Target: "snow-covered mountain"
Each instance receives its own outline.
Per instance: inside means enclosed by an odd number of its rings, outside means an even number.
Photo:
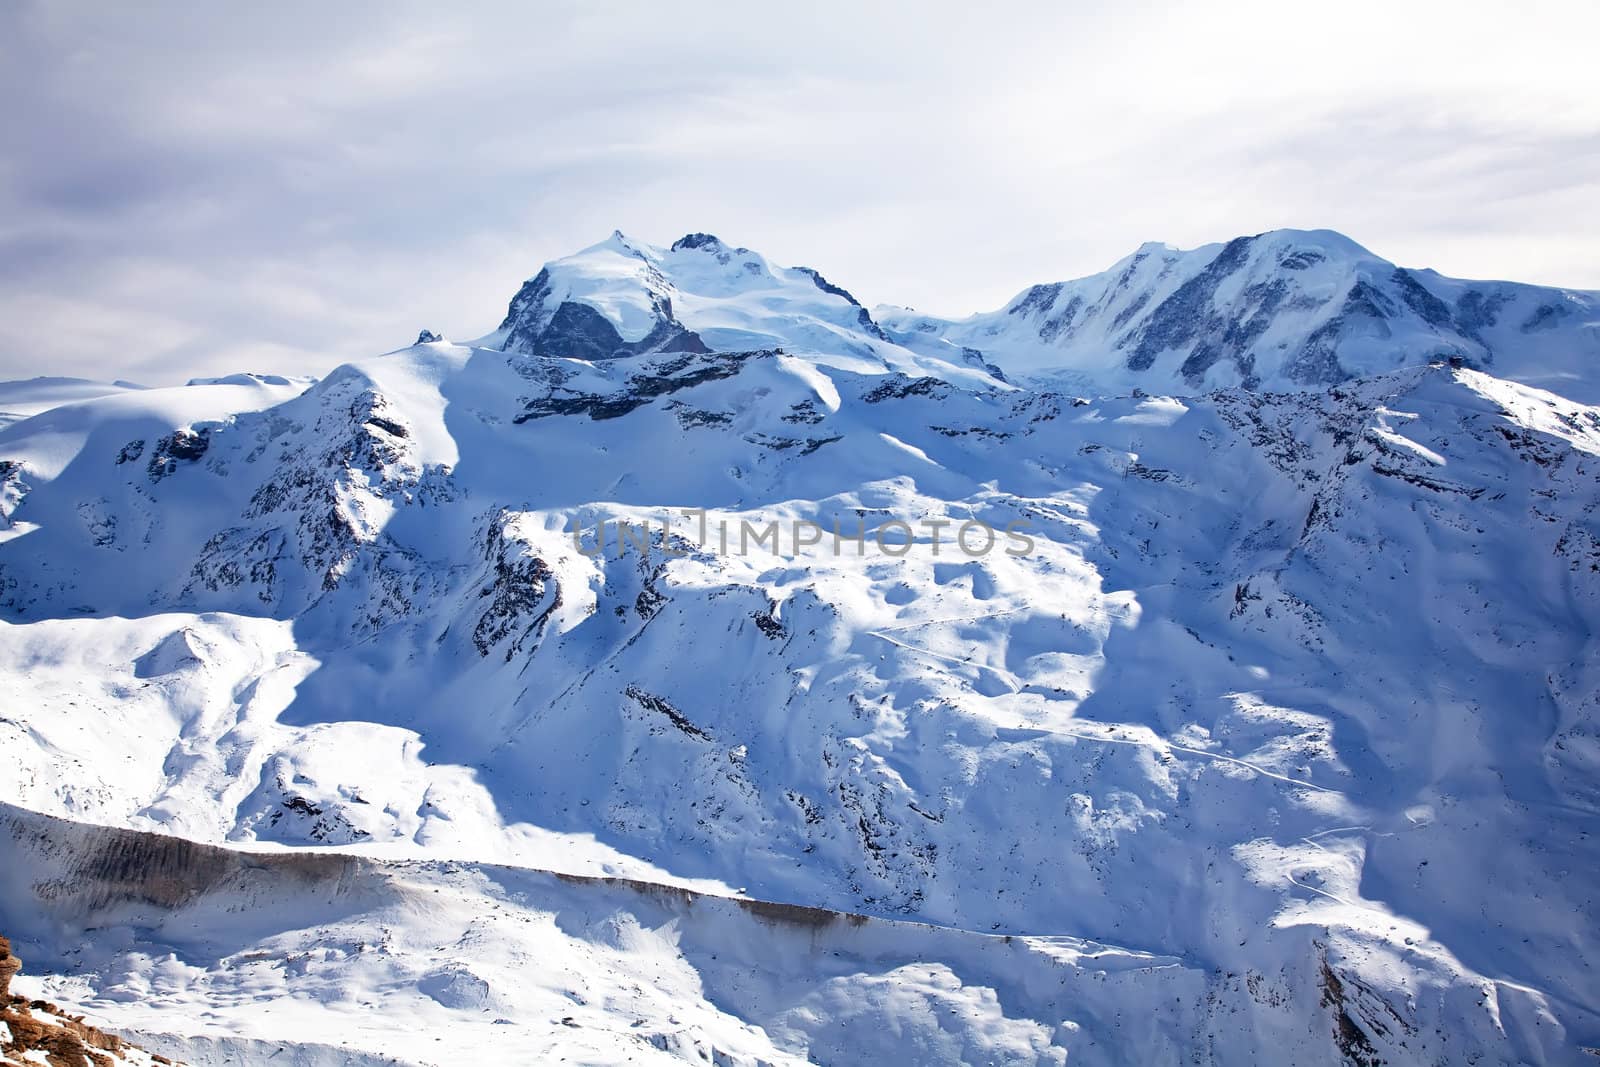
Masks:
[[[810,268],[776,268],[758,254],[704,234],[692,234],[663,249],[621,235],[547,266],[520,289],[498,331],[475,343],[507,351],[595,360],[639,353],[733,351],[780,347],[837,364],[850,358],[916,375],[953,368],[1095,392],[1140,388],[1185,394],[1232,386],[1272,390],[1313,388],[1444,359],[1589,402],[1600,403],[1600,294],[1499,282],[1469,282],[1397,267],[1336,232],[1281,230],[1187,251],[1150,243],[1103,273],[1074,281],[1032,286],[1000,310],[953,322],[886,305],[869,312],[849,293]]]
[[[1014,376],[1052,377],[1090,389],[1113,387],[1186,392],[1238,385],[1253,389],[1293,389],[1322,386],[1436,359],[1448,359],[1592,403],[1600,402],[1600,294],[1498,282],[1469,282],[1397,267],[1336,232],[1280,230],[1187,251],[1149,243],[1101,275],[1029,288],[1000,310],[953,323],[894,308],[879,309],[876,317],[892,338],[921,352],[979,351]]]
[[[1595,873],[1600,870],[1600,413],[1593,396],[1593,296],[1405,275],[1449,306],[1504,290],[1476,351],[1423,344],[1394,270],[1331,234],[1275,235],[1188,254],[1149,252],[1136,284],[1067,283],[1111,318],[1149,296],[1099,348],[1085,326],[1039,338],[1046,300],[957,324],[871,312],[821,276],[697,234],[660,249],[619,236],[542,270],[518,292],[500,329],[467,345],[436,338],[344,366],[315,383],[254,374],[66,400],[0,429],[0,803],[0,917],[52,1000],[193,1062],[442,1063],[491,1061],[1006,1062],[1578,1063],[1600,1040]],[[1358,285],[1393,300],[1381,346],[1365,319],[1318,320]],[[1179,368],[1236,311],[1236,341],[1189,384]],[[1527,305],[1570,307],[1532,346],[1511,345]],[[1284,352],[1318,330],[1332,355],[1307,382]],[[1210,271],[1189,335],[1161,309]],[[1241,290],[1279,278],[1270,325],[1254,328]],[[1252,386],[1199,391],[1254,352]],[[1285,266],[1282,249],[1315,247],[1325,258]]]
[[[603,361],[633,354],[731,352],[781,348],[832,364],[878,371],[888,368],[914,374],[928,366],[980,383],[993,370],[971,355],[953,349],[935,353],[931,362],[891,340],[854,296],[810,267],[777,268],[751,249],[728,246],[712,234],[692,233],[663,249],[615,233],[606,241],[546,266],[517,292],[498,331],[474,343],[509,352]]]

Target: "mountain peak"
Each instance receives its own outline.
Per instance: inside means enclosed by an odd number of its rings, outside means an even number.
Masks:
[[[1563,391],[1579,399],[1600,398],[1593,380],[1600,344],[1582,324],[1600,319],[1600,297],[1530,286],[1464,281],[1398,267],[1340,232],[1324,229],[1278,229],[1186,250],[1151,241],[1098,275],[1029,287],[998,311],[955,322],[892,312],[881,319],[891,331],[914,338],[922,349],[943,345],[972,350],[1010,375],[1063,381],[1094,391],[1142,387],[1192,394],[1229,386],[1273,390],[1317,387],[1442,358],[1496,370],[1502,376]]]
[[[566,258],[572,258],[595,252],[610,251],[628,255],[639,256],[643,250],[650,248],[647,244],[637,241],[625,234],[619,229],[614,229],[608,237],[601,241],[589,246]]]
[[[687,234],[673,243],[670,250],[675,252],[680,251],[698,249],[716,250],[724,247],[723,243],[716,235],[700,232],[695,232]]]

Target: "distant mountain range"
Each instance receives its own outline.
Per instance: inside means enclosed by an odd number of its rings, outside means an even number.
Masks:
[[[1592,402],[1600,359],[1600,294],[1499,282],[1467,282],[1397,267],[1335,232],[1281,230],[1188,251],[1150,243],[1098,276],[1031,287],[1000,310],[953,322],[886,305],[870,310],[812,268],[776,268],[757,253],[704,234],[689,235],[667,248],[649,246],[621,235],[547,266],[518,292],[498,333],[483,343],[509,351],[600,359],[646,352],[733,351],[781,346],[800,353],[852,354],[901,370],[931,361],[998,372],[1011,379],[1055,379],[1090,391],[1134,388],[1189,393],[1230,386],[1271,390],[1318,387],[1433,360],[1448,360]]]

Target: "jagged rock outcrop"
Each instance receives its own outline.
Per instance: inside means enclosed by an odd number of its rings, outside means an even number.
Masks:
[[[301,602],[337,588],[358,569],[369,577],[373,608],[391,618],[409,613],[428,580],[409,553],[386,542],[381,527],[391,508],[412,506],[449,496],[447,470],[418,462],[405,418],[380,391],[360,375],[332,376],[305,398],[309,425],[281,419],[263,420],[256,427],[256,444],[244,460],[266,467],[266,478],[256,487],[235,524],[210,536],[193,567],[184,594],[194,598],[248,588],[261,603]],[[286,434],[302,435],[316,450],[308,453],[299,443],[286,449],[280,439]]]
[[[19,462],[8,460],[0,460],[0,529],[9,529],[12,523],[11,517],[20,505],[28,490],[28,486],[23,479],[23,468]]]
[[[11,981],[15,975],[21,971],[22,967],[21,959],[12,954],[10,942],[5,936],[0,936],[0,1004],[9,1002]]]

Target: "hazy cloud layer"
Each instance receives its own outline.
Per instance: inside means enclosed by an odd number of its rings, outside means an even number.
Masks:
[[[1591,1],[1501,6],[1357,1],[1316,8],[1278,3],[1065,5],[815,5],[779,12],[762,5],[377,5],[7,4],[0,8],[0,91],[7,101],[0,151],[0,379],[53,373],[162,382],[247,368],[318,373],[347,358],[406,344],[423,326],[464,338],[492,329],[516,285],[546,260],[598,241],[615,228],[659,244],[705,229],[783,262],[815,265],[862,297],[956,315],[996,306],[1027,284],[1096,272],[1151,238],[1186,247],[1279,226],[1339,228],[1390,259],[1449,272],[1600,289],[1600,97],[1592,70],[1600,11]]]

